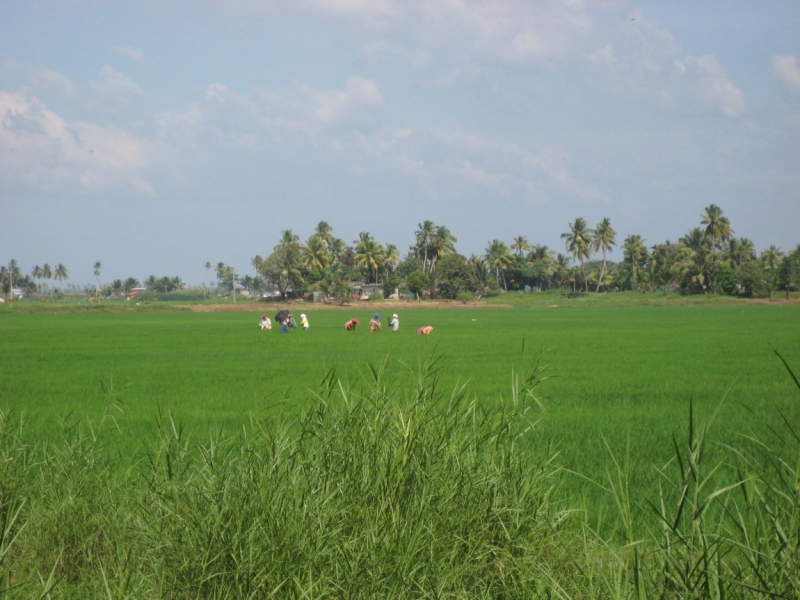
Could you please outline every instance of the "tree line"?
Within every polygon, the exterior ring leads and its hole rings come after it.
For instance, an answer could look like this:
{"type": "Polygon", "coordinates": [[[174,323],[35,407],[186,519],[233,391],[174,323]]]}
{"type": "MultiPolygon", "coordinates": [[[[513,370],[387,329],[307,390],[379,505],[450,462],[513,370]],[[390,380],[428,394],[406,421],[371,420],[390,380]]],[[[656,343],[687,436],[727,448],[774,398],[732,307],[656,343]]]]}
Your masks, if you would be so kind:
{"type": "MultiPolygon", "coordinates": [[[[745,237],[736,238],[730,222],[720,207],[711,203],[700,216],[699,223],[674,243],[668,240],[651,246],[638,234],[628,235],[618,247],[617,234],[607,217],[591,228],[583,217],[576,218],[560,236],[564,241],[564,253],[529,241],[525,235],[517,235],[509,245],[499,239],[490,240],[483,255],[463,256],[454,248],[458,240],[447,227],[427,220],[418,225],[413,242],[403,258],[395,244],[382,244],[365,230],[350,245],[334,235],[332,226],[321,220],[304,242],[289,229],[283,231],[279,242],[265,258],[258,254],[250,260],[255,274],[240,274],[230,264],[205,262],[207,277],[213,270],[218,288],[234,293],[238,285],[252,293],[275,291],[283,298],[319,291],[329,300],[343,302],[351,298],[355,281],[382,285],[387,295],[398,288],[421,297],[424,293],[445,298],[477,298],[508,291],[570,290],[574,292],[598,293],[628,290],[650,292],[675,290],[687,294],[708,293],[772,298],[777,290],[788,294],[800,285],[800,245],[786,253],[772,245],[758,254],[753,241],[745,237]],[[622,251],[621,261],[609,260],[617,248],[622,251]]],[[[17,287],[29,294],[49,291],[47,280],[66,281],[67,267],[35,266],[30,275],[22,275],[15,259],[0,269],[3,294],[7,296],[17,287]]],[[[95,296],[121,297],[140,285],[136,278],[118,279],[105,286],[100,285],[101,263],[95,262],[95,296]]],[[[166,293],[186,287],[179,276],[150,276],[143,281],[146,289],[166,293]]]]}
{"type": "Polygon", "coordinates": [[[483,255],[464,256],[456,251],[457,239],[446,226],[424,220],[414,233],[414,242],[402,259],[395,244],[381,245],[369,232],[361,232],[351,246],[333,235],[332,227],[322,220],[304,243],[290,230],[283,230],[281,239],[266,258],[257,255],[250,261],[256,276],[237,277],[231,268],[219,262],[216,268],[218,285],[231,288],[237,281],[250,291],[273,289],[285,298],[290,291],[296,295],[318,290],[331,299],[345,300],[352,294],[351,282],[359,281],[383,284],[386,294],[399,287],[418,296],[426,292],[449,299],[467,295],[477,298],[501,292],[564,289],[588,294],[627,290],[650,292],[675,290],[686,294],[709,293],[771,298],[780,289],[788,295],[800,282],[800,246],[786,253],[773,246],[757,254],[753,241],[747,238],[736,238],[728,218],[720,207],[711,203],[700,216],[699,224],[675,242],[667,241],[650,246],[639,234],[628,235],[618,247],[617,234],[608,218],[604,218],[592,229],[583,217],[576,218],[562,235],[565,252],[558,252],[545,245],[531,244],[525,235],[517,235],[509,245],[497,238],[489,242],[483,255]],[[623,253],[618,263],[609,259],[617,248],[623,253]]]}

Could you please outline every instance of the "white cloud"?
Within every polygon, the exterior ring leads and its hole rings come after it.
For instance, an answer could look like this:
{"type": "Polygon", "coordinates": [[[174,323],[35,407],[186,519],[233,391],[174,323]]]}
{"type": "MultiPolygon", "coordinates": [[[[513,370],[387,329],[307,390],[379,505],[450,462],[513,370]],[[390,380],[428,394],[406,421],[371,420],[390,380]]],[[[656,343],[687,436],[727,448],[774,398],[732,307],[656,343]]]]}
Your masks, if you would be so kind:
{"type": "Polygon", "coordinates": [[[143,173],[151,158],[160,154],[159,148],[145,141],[137,139],[117,126],[103,127],[91,122],[80,121],[72,124],[47,107],[36,97],[24,91],[14,92],[0,92],[0,179],[7,181],[21,181],[31,186],[51,190],[70,188],[86,191],[126,186],[146,195],[154,194],[153,188],[145,181],[143,173]]]}
{"type": "Polygon", "coordinates": [[[740,117],[744,115],[747,109],[747,102],[743,92],[736,87],[726,76],[722,67],[713,55],[705,55],[697,57],[687,56],[682,59],[675,59],[674,65],[681,78],[686,79],[692,94],[696,96],[701,104],[719,110],[727,116],[732,117],[740,117]]]}
{"type": "Polygon", "coordinates": [[[772,58],[772,72],[775,78],[778,79],[787,91],[791,93],[800,93],[800,69],[797,64],[797,58],[792,55],[785,55],[775,54],[772,58]]]}
{"type": "Polygon", "coordinates": [[[22,73],[25,78],[25,83],[32,88],[55,93],[65,96],[74,96],[78,91],[78,86],[63,74],[53,70],[21,63],[13,60],[5,60],[1,63],[4,70],[22,73]]]}
{"type": "Polygon", "coordinates": [[[125,58],[129,59],[133,61],[139,61],[143,60],[144,56],[142,50],[136,47],[127,45],[121,45],[119,46],[114,46],[112,49],[115,53],[125,58]]]}
{"type": "Polygon", "coordinates": [[[296,82],[286,90],[280,92],[265,90],[253,96],[236,92],[221,83],[215,83],[208,86],[199,102],[194,103],[185,113],[163,113],[156,116],[156,123],[164,129],[179,127],[217,127],[224,123],[236,136],[254,132],[254,126],[263,133],[272,130],[290,130],[303,132],[309,136],[314,137],[327,127],[351,126],[355,127],[375,109],[383,105],[384,99],[375,82],[356,76],[351,76],[341,90],[318,90],[306,82],[296,82]]]}
{"type": "Polygon", "coordinates": [[[130,95],[139,96],[143,95],[141,88],[134,82],[108,65],[104,65],[100,70],[96,79],[91,82],[92,89],[100,95],[104,97],[117,98],[130,95]]]}

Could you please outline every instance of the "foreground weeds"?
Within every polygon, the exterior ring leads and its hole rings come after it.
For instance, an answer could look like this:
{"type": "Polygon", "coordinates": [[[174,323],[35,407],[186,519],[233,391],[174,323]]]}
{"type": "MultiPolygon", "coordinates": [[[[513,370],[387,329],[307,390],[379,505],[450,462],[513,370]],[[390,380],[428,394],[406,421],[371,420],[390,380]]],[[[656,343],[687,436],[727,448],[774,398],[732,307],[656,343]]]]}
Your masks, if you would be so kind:
{"type": "Polygon", "coordinates": [[[687,439],[674,441],[674,459],[662,469],[662,502],[651,507],[652,524],[644,536],[631,524],[636,492],[630,489],[624,461],[617,462],[602,484],[619,507],[611,527],[598,528],[590,507],[570,508],[559,500],[556,452],[533,442],[542,369],[535,363],[527,376],[514,376],[510,395],[492,404],[477,401],[461,387],[445,395],[439,391],[436,360],[420,368],[415,386],[398,386],[382,365],[371,365],[359,386],[343,386],[334,369],[326,372],[306,410],[295,418],[253,419],[235,436],[223,432],[197,443],[171,414],[159,414],[148,458],[132,466],[108,456],[105,443],[116,435],[113,392],[101,423],[65,427],[61,439],[33,442],[25,437],[24,418],[0,413],[0,597],[213,598],[797,598],[800,594],[800,439],[791,423],[771,441],[744,438],[723,464],[704,464],[709,427],[691,417],[687,439]],[[711,487],[724,472],[730,481],[711,487]]]}

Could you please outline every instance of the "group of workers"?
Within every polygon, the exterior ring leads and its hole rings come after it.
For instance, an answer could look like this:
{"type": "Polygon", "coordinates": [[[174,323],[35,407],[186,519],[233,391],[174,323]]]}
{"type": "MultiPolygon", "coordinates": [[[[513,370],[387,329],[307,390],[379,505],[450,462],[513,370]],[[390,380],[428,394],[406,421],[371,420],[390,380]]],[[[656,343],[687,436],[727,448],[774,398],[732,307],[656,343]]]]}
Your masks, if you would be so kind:
{"type": "MultiPolygon", "coordinates": [[[[288,333],[289,329],[297,329],[298,325],[292,315],[289,311],[283,310],[276,315],[276,321],[279,323],[280,333],[288,333]]],[[[369,323],[370,332],[376,332],[381,330],[381,314],[375,313],[369,323]]],[[[272,330],[272,322],[265,313],[261,318],[259,325],[260,330],[272,330]]],[[[352,318],[346,322],[344,326],[346,331],[353,331],[360,322],[358,318],[352,318]]],[[[397,314],[393,314],[389,325],[394,333],[399,331],[399,318],[397,314]]],[[[305,331],[309,330],[309,322],[306,314],[300,314],[300,325],[305,331]]],[[[430,326],[419,327],[417,333],[420,334],[430,335],[434,328],[430,326]]]]}
{"type": "MultiPolygon", "coordinates": [[[[376,332],[381,330],[381,315],[375,312],[370,320],[369,325],[370,332],[376,332]]],[[[358,318],[352,318],[346,322],[344,326],[346,331],[350,331],[355,330],[356,327],[360,322],[358,318]]],[[[399,318],[397,314],[393,314],[389,325],[394,333],[395,332],[399,331],[399,318]]]]}
{"type": "MultiPolygon", "coordinates": [[[[288,333],[289,329],[297,329],[298,325],[291,313],[287,311],[280,311],[276,316],[277,323],[278,321],[280,333],[288,333]]],[[[268,316],[265,313],[261,318],[259,325],[260,330],[272,330],[272,323],[268,316]]],[[[306,314],[301,314],[300,316],[301,320],[300,325],[305,331],[309,330],[309,323],[306,314]]]]}

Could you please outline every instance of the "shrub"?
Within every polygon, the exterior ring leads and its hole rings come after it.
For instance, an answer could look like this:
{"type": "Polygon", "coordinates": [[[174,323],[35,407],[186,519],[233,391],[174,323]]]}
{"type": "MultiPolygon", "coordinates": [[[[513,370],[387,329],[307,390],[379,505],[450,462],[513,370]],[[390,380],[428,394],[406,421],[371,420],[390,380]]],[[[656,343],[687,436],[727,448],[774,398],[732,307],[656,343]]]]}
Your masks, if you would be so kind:
{"type": "Polygon", "coordinates": [[[462,292],[457,295],[456,300],[460,302],[467,303],[475,300],[475,295],[471,292],[462,292]]]}

